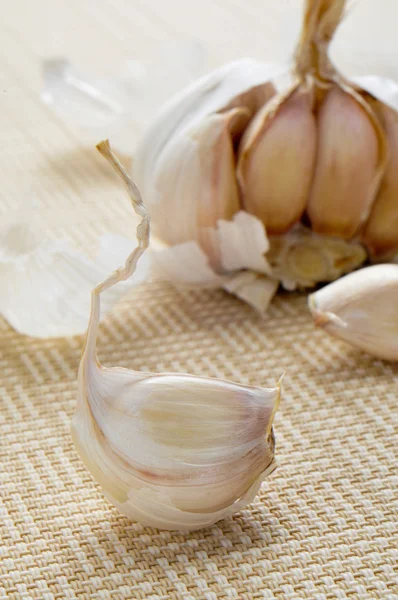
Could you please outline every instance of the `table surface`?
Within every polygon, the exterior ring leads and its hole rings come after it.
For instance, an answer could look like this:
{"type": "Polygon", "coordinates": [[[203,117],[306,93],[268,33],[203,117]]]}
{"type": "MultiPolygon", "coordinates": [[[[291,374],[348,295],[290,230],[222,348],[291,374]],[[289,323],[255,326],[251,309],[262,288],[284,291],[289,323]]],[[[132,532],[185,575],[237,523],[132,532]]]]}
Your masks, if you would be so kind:
{"type": "MultiPolygon", "coordinates": [[[[81,463],[70,438],[69,425],[76,401],[76,375],[83,337],[43,341],[16,334],[5,321],[0,321],[0,428],[0,598],[21,599],[89,598],[186,599],[265,599],[398,598],[397,563],[396,451],[398,367],[353,350],[314,329],[302,294],[279,295],[265,319],[221,291],[182,291],[155,280],[134,291],[105,319],[99,336],[102,362],[154,371],[172,370],[227,378],[250,384],[271,384],[286,371],[284,398],[275,425],[279,469],[265,482],[254,503],[233,518],[191,535],[150,530],[119,515],[105,499],[81,463]]],[[[6,212],[34,197],[50,237],[69,236],[90,253],[101,233],[110,229],[134,239],[132,214],[116,180],[79,131],[67,126],[40,101],[42,59],[65,56],[83,70],[110,76],[128,59],[156,55],[171,41],[198,39],[207,50],[210,67],[247,54],[268,61],[288,61],[299,27],[302,4],[297,0],[163,0],[15,0],[2,3],[0,30],[0,221],[6,212]]],[[[398,78],[397,7],[395,0],[357,2],[342,25],[332,49],[333,59],[347,73],[374,73],[398,78]]]]}

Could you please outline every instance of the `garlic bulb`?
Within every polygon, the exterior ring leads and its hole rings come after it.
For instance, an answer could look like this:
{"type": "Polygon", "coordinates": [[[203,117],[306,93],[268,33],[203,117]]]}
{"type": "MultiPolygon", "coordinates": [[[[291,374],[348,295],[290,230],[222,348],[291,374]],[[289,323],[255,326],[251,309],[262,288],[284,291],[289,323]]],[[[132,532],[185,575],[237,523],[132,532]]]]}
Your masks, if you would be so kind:
{"type": "Polygon", "coordinates": [[[119,269],[93,290],[91,316],[79,371],[79,389],[78,404],[72,425],[73,439],[84,463],[102,487],[105,495],[122,512],[145,525],[166,529],[189,530],[205,527],[238,511],[254,498],[264,478],[274,470],[274,438],[272,426],[280,395],[280,386],[268,389],[239,385],[221,380],[178,374],[141,373],[121,368],[106,368],[100,365],[96,356],[96,346],[100,309],[100,295],[107,289],[131,276],[149,243],[149,218],[137,189],[111,151],[108,143],[102,142],[97,148],[112,164],[126,184],[135,210],[143,218],[137,229],[138,246],[127,259],[125,267],[119,269]]]}
{"type": "Polygon", "coordinates": [[[161,258],[161,250],[154,256],[160,260],[163,273],[177,283],[218,285],[236,293],[243,272],[256,273],[243,297],[260,309],[257,292],[261,281],[265,291],[261,296],[266,303],[272,297],[265,290],[277,289],[279,281],[288,289],[312,287],[318,282],[331,281],[361,266],[367,259],[389,261],[398,251],[398,178],[398,84],[372,77],[350,82],[340,75],[329,59],[328,48],[344,12],[346,0],[306,0],[302,31],[288,83],[284,69],[246,59],[229,64],[198,80],[169,101],[154,120],[138,147],[134,163],[134,177],[147,200],[156,236],[166,245],[174,248],[167,261],[161,258]],[[220,248],[220,228],[242,210],[251,216],[243,228],[262,226],[262,243],[247,251],[242,240],[235,239],[233,252],[249,259],[240,261],[239,268],[230,268],[228,257],[220,248]],[[268,269],[257,272],[251,265],[260,260],[263,247],[268,269]],[[384,88],[392,101],[384,102],[384,88]]]}
{"type": "Polygon", "coordinates": [[[329,334],[345,341],[358,348],[378,357],[389,360],[398,360],[398,264],[380,264],[368,267],[350,274],[326,286],[313,294],[309,298],[309,307],[313,315],[316,325],[326,330],[329,334]]]}

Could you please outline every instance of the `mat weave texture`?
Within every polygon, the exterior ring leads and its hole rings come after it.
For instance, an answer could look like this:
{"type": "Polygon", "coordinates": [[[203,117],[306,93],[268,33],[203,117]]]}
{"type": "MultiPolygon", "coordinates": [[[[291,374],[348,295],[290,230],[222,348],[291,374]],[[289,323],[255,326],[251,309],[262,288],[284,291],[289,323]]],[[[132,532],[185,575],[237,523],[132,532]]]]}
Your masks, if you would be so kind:
{"type": "Polygon", "coordinates": [[[303,296],[283,296],[274,303],[266,321],[256,317],[250,309],[220,292],[179,292],[164,284],[153,282],[132,293],[104,322],[99,340],[102,363],[152,371],[175,370],[220,377],[251,384],[273,384],[282,372],[286,372],[284,397],[275,424],[278,466],[253,504],[233,518],[202,531],[184,535],[145,528],[119,515],[106,501],[77,456],[70,437],[69,425],[76,399],[76,375],[82,338],[41,342],[17,335],[3,323],[1,330],[2,381],[1,398],[1,543],[0,598],[152,599],[267,599],[398,598],[397,559],[397,400],[397,367],[351,350],[312,327],[303,296]]]}
{"type": "MultiPolygon", "coordinates": [[[[241,302],[221,292],[179,290],[155,280],[131,292],[102,322],[99,342],[100,358],[105,366],[118,365],[145,371],[176,371],[230,379],[244,384],[273,385],[285,371],[283,399],[275,421],[277,469],[264,483],[256,500],[239,514],[208,529],[185,535],[146,528],[118,514],[102,495],[76,453],[70,435],[70,420],[76,404],[76,379],[83,337],[43,341],[19,335],[0,320],[0,600],[167,600],[300,600],[398,600],[398,563],[397,498],[398,366],[373,358],[332,339],[312,325],[304,295],[279,295],[264,321],[241,302]]],[[[185,4],[177,0],[102,0],[98,2],[13,0],[3,9],[0,25],[0,222],[7,211],[33,195],[50,237],[68,236],[88,252],[94,252],[100,233],[109,230],[134,238],[134,223],[127,198],[115,177],[95,151],[84,146],[82,137],[50,112],[39,99],[41,58],[66,55],[72,62],[108,75],[127,58],[144,56],[153,44],[174,40],[177,35],[199,36],[219,64],[236,56],[253,55],[272,61],[286,60],[299,23],[300,2],[277,3],[272,0],[205,0],[185,4]]],[[[380,12],[381,50],[396,19],[380,12]]],[[[377,62],[379,54],[357,55],[345,54],[364,69],[377,62]]],[[[360,2],[357,7],[373,32],[373,3],[360,2]]],[[[380,73],[396,75],[396,60],[381,65],[380,73]]],[[[346,31],[351,43],[359,26],[348,18],[346,31]]],[[[395,7],[395,0],[385,2],[387,12],[395,7]]]]}

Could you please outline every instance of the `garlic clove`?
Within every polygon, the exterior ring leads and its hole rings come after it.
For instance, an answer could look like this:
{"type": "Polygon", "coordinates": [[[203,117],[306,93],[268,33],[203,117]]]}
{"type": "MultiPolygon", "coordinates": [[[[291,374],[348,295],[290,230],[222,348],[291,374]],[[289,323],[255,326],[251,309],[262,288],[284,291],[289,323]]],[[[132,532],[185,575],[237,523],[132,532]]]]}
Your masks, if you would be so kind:
{"type": "MultiPolygon", "coordinates": [[[[124,505],[124,512],[134,511],[144,490],[159,492],[166,498],[171,509],[180,510],[180,519],[186,518],[191,525],[190,513],[194,512],[208,518],[208,513],[216,513],[230,508],[273,464],[273,445],[270,426],[279,396],[278,388],[266,390],[233,384],[223,381],[175,374],[155,375],[135,373],[118,369],[105,369],[95,366],[87,372],[90,384],[84,392],[98,432],[96,436],[98,456],[94,464],[94,476],[100,459],[101,472],[106,472],[106,476],[101,482],[109,498],[124,505]],[[107,473],[108,459],[100,455],[108,455],[112,462],[107,473]]],[[[86,421],[78,413],[74,420],[74,437],[89,469],[93,468],[92,461],[86,457],[90,452],[91,438],[81,428],[86,421]]],[[[153,517],[161,517],[164,502],[153,517]]],[[[172,515],[163,514],[163,518],[171,519],[172,515]]],[[[177,525],[184,526],[183,520],[177,525]]],[[[171,523],[165,522],[163,528],[171,523]]]]}
{"type": "Polygon", "coordinates": [[[245,132],[239,151],[237,174],[245,209],[263,221],[268,234],[277,234],[285,232],[301,218],[305,208],[313,174],[316,148],[316,122],[312,111],[313,95],[311,90],[298,88],[289,93],[286,98],[277,97],[266,104],[256,115],[245,132]]]}
{"type": "Polygon", "coordinates": [[[342,340],[377,357],[389,360],[398,360],[398,265],[384,264],[371,266],[352,273],[330,284],[316,292],[309,297],[309,307],[314,318],[315,324],[326,330],[329,334],[342,340]]]}
{"type": "Polygon", "coordinates": [[[214,227],[219,219],[231,219],[239,209],[239,196],[235,173],[234,138],[242,133],[250,118],[250,112],[243,108],[235,108],[225,113],[212,115],[207,118],[200,129],[190,134],[198,142],[198,157],[200,165],[200,180],[191,183],[198,189],[198,200],[196,212],[197,216],[196,220],[198,228],[214,227]]]}
{"type": "Polygon", "coordinates": [[[97,148],[112,164],[127,186],[135,210],[143,218],[137,229],[138,245],[126,260],[125,267],[118,269],[92,291],[92,307],[87,336],[79,369],[78,404],[72,424],[73,439],[84,463],[103,488],[107,497],[123,512],[149,526],[186,531],[203,527],[232,514],[253,498],[265,477],[275,468],[272,424],[280,399],[281,380],[274,388],[266,389],[235,384],[227,381],[172,373],[168,374],[141,373],[121,368],[103,368],[96,357],[96,342],[98,334],[101,294],[132,275],[149,244],[149,218],[138,190],[110,150],[109,144],[103,142],[97,148]]]}
{"type": "Polygon", "coordinates": [[[157,235],[166,243],[177,244],[197,239],[206,249],[206,235],[202,235],[202,229],[215,226],[219,219],[230,219],[239,209],[239,199],[234,167],[233,139],[245,125],[250,117],[247,110],[235,108],[223,114],[210,115],[199,124],[191,129],[187,135],[170,142],[167,153],[168,167],[156,173],[159,190],[162,190],[157,208],[155,230],[157,235]],[[169,214],[175,215],[173,219],[169,219],[169,214]],[[185,171],[181,180],[181,169],[185,171]]]}
{"type": "Polygon", "coordinates": [[[161,190],[157,182],[156,175],[171,164],[167,157],[169,144],[177,138],[185,134],[199,125],[207,116],[237,107],[234,103],[240,100],[243,108],[253,109],[257,106],[260,90],[263,103],[275,93],[273,85],[269,82],[276,76],[286,70],[276,65],[266,64],[250,59],[242,59],[228,64],[199,79],[171,98],[162,108],[149,126],[138,147],[134,159],[134,176],[140,189],[148,200],[148,205],[157,204],[161,190]],[[254,106],[251,99],[252,93],[255,99],[254,106]]]}
{"type": "Polygon", "coordinates": [[[379,156],[378,137],[372,122],[367,113],[354,97],[335,85],[327,94],[321,106],[318,118],[318,143],[316,168],[307,210],[313,230],[321,234],[338,236],[344,239],[351,239],[368,217],[376,192],[375,183],[378,183],[378,164],[379,156]]]}
{"type": "Polygon", "coordinates": [[[374,101],[372,105],[382,121],[387,135],[389,154],[386,171],[380,188],[364,231],[361,238],[370,251],[372,258],[378,260],[387,260],[393,257],[398,251],[398,129],[398,112],[379,102],[374,101]]]}

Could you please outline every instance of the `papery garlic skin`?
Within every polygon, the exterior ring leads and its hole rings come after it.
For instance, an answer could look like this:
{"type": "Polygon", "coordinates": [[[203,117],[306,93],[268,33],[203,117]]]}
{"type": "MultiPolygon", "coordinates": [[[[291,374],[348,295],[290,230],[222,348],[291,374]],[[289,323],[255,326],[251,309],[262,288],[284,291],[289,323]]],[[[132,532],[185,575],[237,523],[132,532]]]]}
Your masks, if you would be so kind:
{"type": "MultiPolygon", "coordinates": [[[[129,242],[126,238],[112,234],[106,234],[100,237],[98,251],[94,262],[82,253],[67,239],[50,239],[45,233],[33,205],[26,202],[7,216],[7,222],[0,225],[0,313],[16,331],[24,335],[43,339],[83,334],[87,325],[87,320],[90,310],[90,290],[99,281],[126,255],[129,242]]],[[[113,290],[103,300],[103,314],[112,309],[114,304],[135,285],[148,278],[150,267],[149,255],[146,255],[132,278],[113,290]]]]}
{"type": "Polygon", "coordinates": [[[274,470],[274,439],[272,424],[280,398],[281,383],[270,389],[240,385],[221,380],[173,373],[167,374],[142,373],[120,368],[103,368],[95,355],[100,313],[100,297],[103,292],[131,276],[149,244],[149,218],[137,189],[111,151],[108,143],[102,142],[97,148],[112,164],[127,186],[135,210],[143,218],[137,229],[138,246],[127,259],[124,268],[119,268],[92,291],[92,307],[87,336],[79,369],[79,389],[77,409],[72,422],[72,435],[82,460],[103,489],[106,496],[122,512],[145,525],[159,528],[186,531],[205,527],[233,514],[253,499],[265,477],[274,470]]]}
{"type": "Polygon", "coordinates": [[[229,219],[239,208],[233,154],[228,155],[235,138],[240,136],[251,117],[276,92],[269,80],[283,69],[245,58],[227,65],[198,80],[169,101],[158,114],[138,146],[134,159],[133,174],[138,186],[147,200],[155,234],[168,244],[176,244],[199,239],[201,227],[215,226],[218,219],[229,219]],[[229,123],[231,123],[229,141],[227,136],[229,123]],[[234,108],[233,120],[228,116],[234,108]],[[220,179],[224,179],[224,185],[220,184],[220,179]],[[219,164],[219,172],[214,172],[219,164]]]}
{"type": "Polygon", "coordinates": [[[388,264],[380,264],[371,266],[349,274],[317,291],[309,297],[309,307],[312,313],[316,325],[321,327],[331,335],[345,341],[354,346],[380,358],[394,361],[398,360],[398,265],[388,264]]]}
{"type": "Polygon", "coordinates": [[[110,78],[97,79],[97,76],[87,76],[79,71],[65,59],[56,58],[43,60],[42,65],[44,85],[41,96],[44,103],[48,106],[71,127],[78,127],[87,143],[92,144],[105,137],[111,137],[113,146],[126,157],[130,157],[135,150],[138,140],[160,107],[169,97],[201,74],[206,62],[206,50],[198,40],[188,38],[184,40],[177,40],[163,45],[156,50],[156,44],[145,56],[144,60],[128,59],[125,64],[120,65],[121,73],[116,65],[114,75],[110,78]]]}

